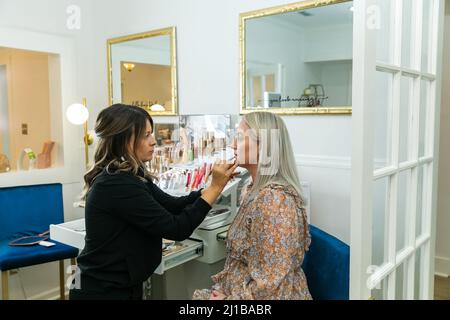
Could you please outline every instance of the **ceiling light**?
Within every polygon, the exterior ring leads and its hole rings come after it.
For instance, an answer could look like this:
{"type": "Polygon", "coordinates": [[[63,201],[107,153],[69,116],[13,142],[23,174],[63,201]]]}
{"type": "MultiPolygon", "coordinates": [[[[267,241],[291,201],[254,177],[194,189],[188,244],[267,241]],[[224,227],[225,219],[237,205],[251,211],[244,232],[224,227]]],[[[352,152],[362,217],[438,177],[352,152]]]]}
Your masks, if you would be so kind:
{"type": "Polygon", "coordinates": [[[124,63],[123,65],[127,71],[131,72],[135,67],[135,64],[131,63],[124,63]]]}

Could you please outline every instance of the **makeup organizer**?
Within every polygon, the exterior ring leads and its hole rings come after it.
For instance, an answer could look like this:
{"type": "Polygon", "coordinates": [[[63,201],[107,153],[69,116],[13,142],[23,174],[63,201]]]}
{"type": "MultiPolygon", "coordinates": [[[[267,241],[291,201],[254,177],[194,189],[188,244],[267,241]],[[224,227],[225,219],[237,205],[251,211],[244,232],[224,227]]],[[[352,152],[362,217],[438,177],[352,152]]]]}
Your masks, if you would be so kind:
{"type": "MultiPolygon", "coordinates": [[[[161,130],[155,130],[155,137],[158,142],[164,142],[155,147],[153,158],[147,165],[148,170],[157,178],[156,183],[160,189],[173,196],[184,196],[193,191],[208,187],[211,182],[212,167],[216,161],[234,161],[234,152],[230,147],[234,137],[234,133],[238,120],[238,116],[226,115],[182,115],[173,123],[161,123],[155,117],[155,128],[165,128],[161,130]]],[[[162,274],[167,270],[192,259],[192,255],[197,255],[196,260],[205,263],[212,264],[225,258],[225,242],[218,239],[218,234],[226,231],[237,213],[238,186],[241,181],[239,176],[228,183],[224,189],[219,200],[214,206],[200,226],[195,230],[190,239],[167,247],[163,252],[163,261],[155,273],[162,274]],[[196,249],[190,254],[186,252],[190,247],[196,249]]]]}

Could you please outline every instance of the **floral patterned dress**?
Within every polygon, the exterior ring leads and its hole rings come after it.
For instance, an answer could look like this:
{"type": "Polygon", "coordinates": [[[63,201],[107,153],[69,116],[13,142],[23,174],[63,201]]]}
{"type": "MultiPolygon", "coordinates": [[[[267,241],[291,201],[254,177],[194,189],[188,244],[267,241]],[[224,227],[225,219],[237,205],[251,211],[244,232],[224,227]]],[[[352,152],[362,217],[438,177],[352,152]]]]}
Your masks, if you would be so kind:
{"type": "MultiPolygon", "coordinates": [[[[227,247],[227,257],[223,271],[211,277],[215,285],[210,289],[195,290],[193,299],[210,299],[211,290],[216,290],[224,294],[228,300],[262,300],[267,299],[278,300],[311,300],[305,275],[301,267],[305,252],[310,246],[310,236],[303,199],[297,193],[293,187],[273,183],[266,186],[252,201],[244,195],[240,209],[228,232],[227,247]]],[[[247,193],[251,186],[249,185],[246,189],[247,193]]]]}

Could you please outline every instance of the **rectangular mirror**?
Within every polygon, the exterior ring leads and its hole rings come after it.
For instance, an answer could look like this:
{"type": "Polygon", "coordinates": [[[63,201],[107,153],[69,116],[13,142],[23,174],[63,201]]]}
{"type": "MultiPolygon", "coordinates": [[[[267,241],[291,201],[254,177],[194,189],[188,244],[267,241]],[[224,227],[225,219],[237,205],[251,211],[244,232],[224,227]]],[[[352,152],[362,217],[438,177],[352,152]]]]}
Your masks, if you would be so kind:
{"type": "Polygon", "coordinates": [[[352,100],[353,7],[353,1],[343,0],[318,1],[308,1],[240,14],[240,46],[241,54],[240,69],[241,91],[241,114],[263,109],[280,114],[351,114],[352,100]]]}
{"type": "Polygon", "coordinates": [[[108,65],[109,99],[110,104],[121,103],[139,106],[145,109],[152,115],[174,115],[178,114],[177,95],[176,41],[175,27],[168,28],[121,37],[108,40],[108,65]]]}

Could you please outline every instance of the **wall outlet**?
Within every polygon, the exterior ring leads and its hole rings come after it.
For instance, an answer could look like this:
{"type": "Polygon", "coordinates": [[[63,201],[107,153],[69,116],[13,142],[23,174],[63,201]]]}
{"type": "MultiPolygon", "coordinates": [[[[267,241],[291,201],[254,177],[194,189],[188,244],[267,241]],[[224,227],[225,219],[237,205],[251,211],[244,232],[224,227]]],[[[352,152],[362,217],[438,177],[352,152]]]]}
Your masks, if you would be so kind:
{"type": "Polygon", "coordinates": [[[24,135],[28,135],[28,124],[24,123],[22,125],[22,134],[24,135]]]}

